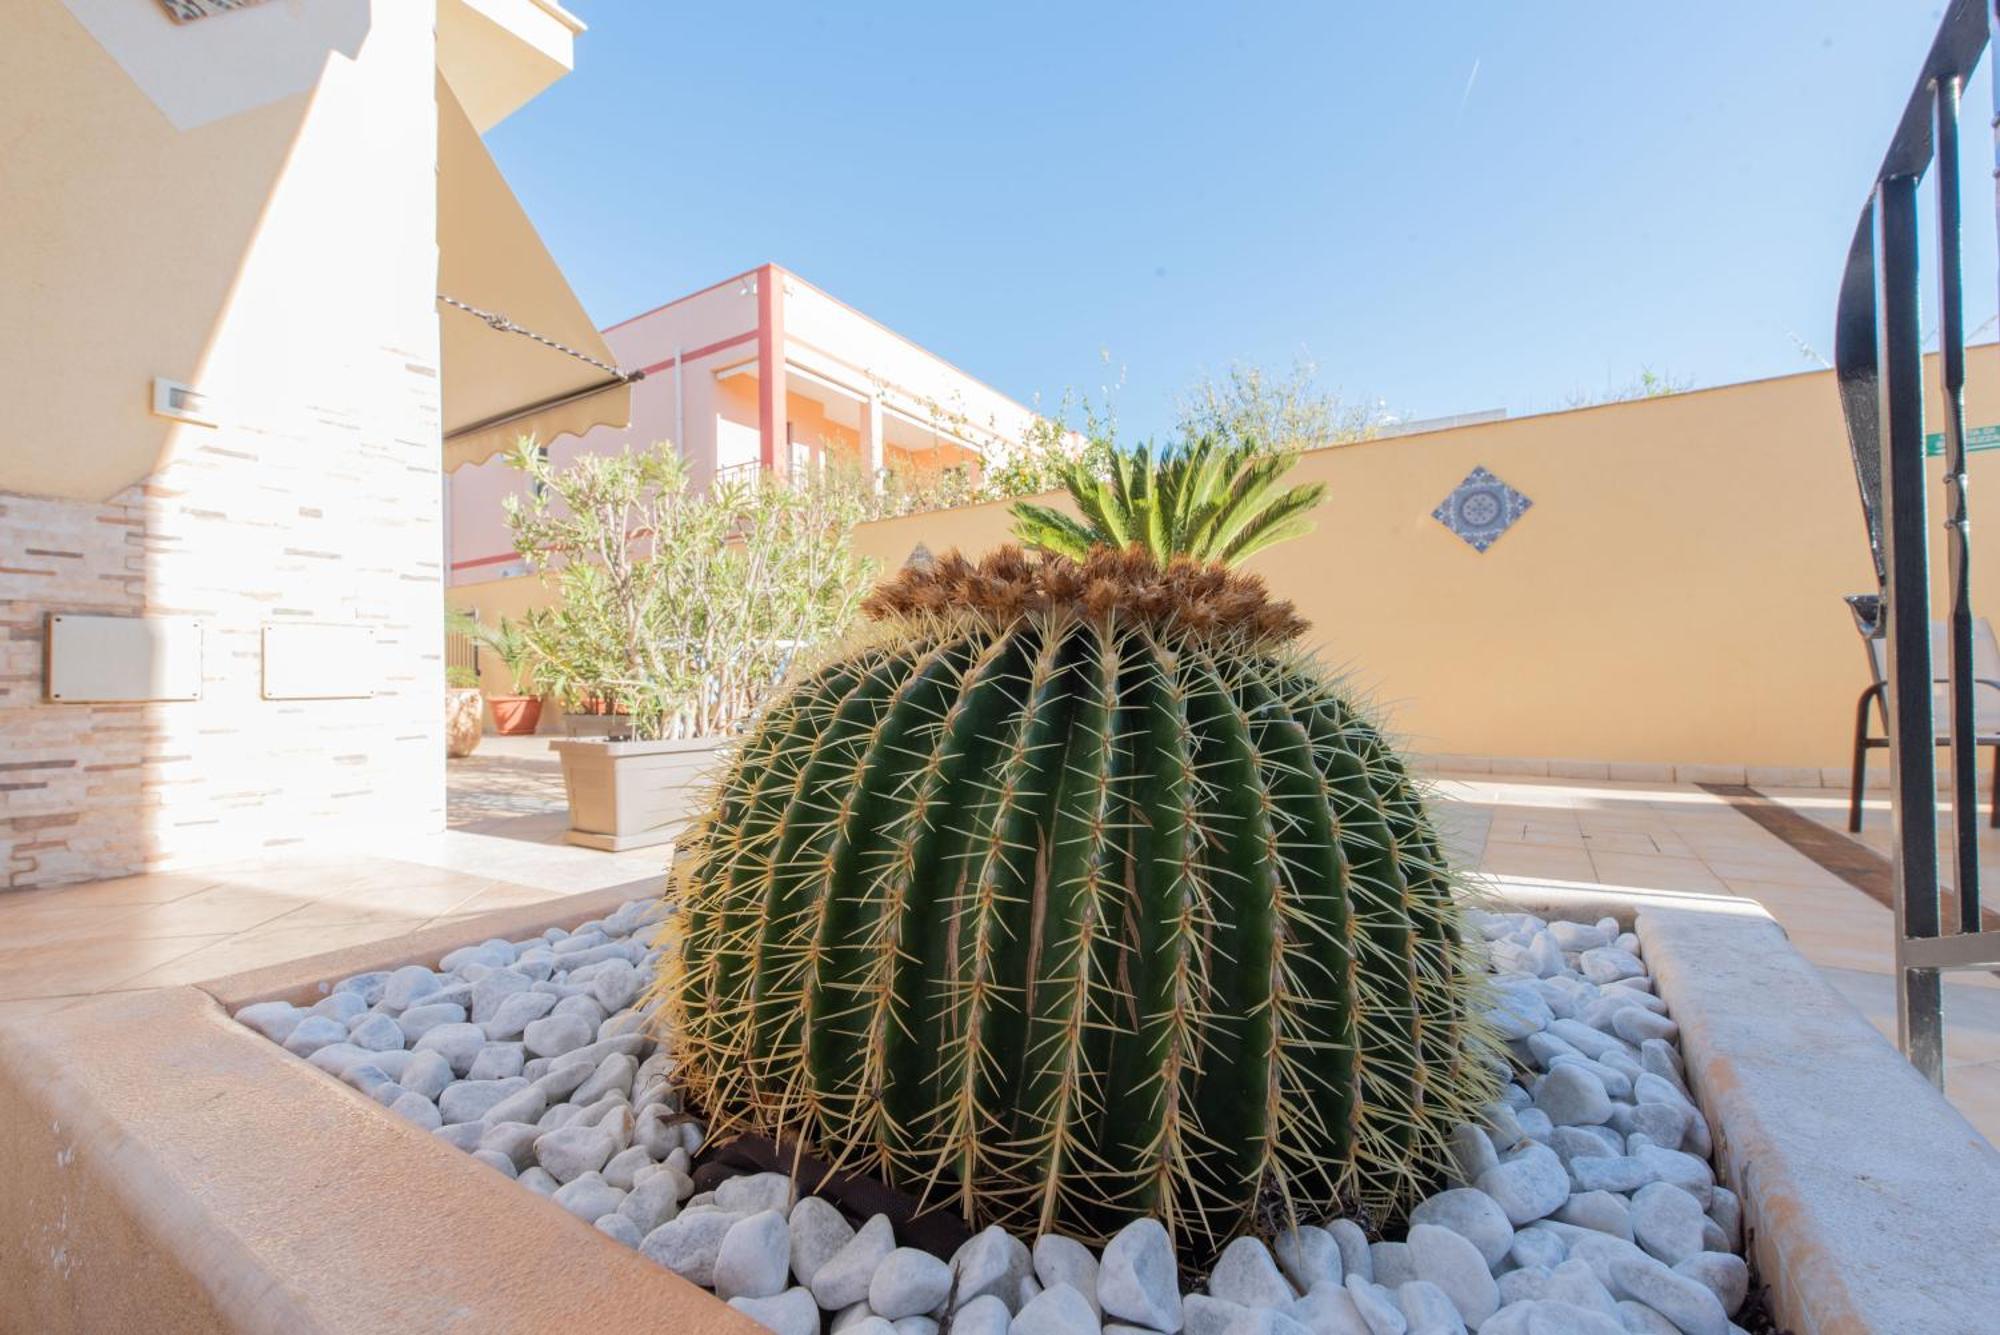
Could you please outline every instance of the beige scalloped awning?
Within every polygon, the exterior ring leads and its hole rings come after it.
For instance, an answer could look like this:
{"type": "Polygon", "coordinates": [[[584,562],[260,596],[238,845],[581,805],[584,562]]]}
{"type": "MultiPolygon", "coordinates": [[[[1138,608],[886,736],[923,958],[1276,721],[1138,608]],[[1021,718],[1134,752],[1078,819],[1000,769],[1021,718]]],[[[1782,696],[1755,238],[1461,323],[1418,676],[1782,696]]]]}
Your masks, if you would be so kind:
{"type": "Polygon", "coordinates": [[[439,120],[438,225],[444,468],[482,462],[529,434],[543,442],[600,425],[626,426],[630,417],[630,384],[616,369],[613,356],[509,188],[447,82],[437,82],[439,120]]]}

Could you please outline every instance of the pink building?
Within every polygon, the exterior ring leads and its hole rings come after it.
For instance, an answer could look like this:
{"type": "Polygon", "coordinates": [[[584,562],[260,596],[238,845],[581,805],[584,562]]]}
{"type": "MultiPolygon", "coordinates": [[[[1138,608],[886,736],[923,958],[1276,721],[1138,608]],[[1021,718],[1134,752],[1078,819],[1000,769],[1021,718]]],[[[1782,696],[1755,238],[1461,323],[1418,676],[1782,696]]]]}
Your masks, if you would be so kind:
{"type": "MultiPolygon", "coordinates": [[[[697,488],[716,478],[763,470],[783,472],[831,463],[850,466],[878,480],[964,466],[973,472],[1020,444],[1035,413],[781,267],[767,263],[610,327],[603,333],[620,366],[646,373],[631,389],[631,426],[556,438],[549,447],[558,464],[583,452],[674,441],[689,462],[697,488]]],[[[524,484],[503,461],[455,469],[447,479],[452,585],[485,583],[522,574],[503,521],[502,498],[524,484]]]]}

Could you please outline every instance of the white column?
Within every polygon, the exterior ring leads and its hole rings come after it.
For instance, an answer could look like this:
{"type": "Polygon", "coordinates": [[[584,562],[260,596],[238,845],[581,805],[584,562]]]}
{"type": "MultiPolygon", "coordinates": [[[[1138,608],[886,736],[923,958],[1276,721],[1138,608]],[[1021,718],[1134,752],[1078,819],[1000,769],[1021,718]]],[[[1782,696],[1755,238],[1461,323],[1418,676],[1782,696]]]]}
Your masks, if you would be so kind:
{"type": "Polygon", "coordinates": [[[860,404],[860,433],[863,468],[872,490],[879,493],[883,485],[883,461],[882,414],[877,395],[872,391],[860,404]]]}

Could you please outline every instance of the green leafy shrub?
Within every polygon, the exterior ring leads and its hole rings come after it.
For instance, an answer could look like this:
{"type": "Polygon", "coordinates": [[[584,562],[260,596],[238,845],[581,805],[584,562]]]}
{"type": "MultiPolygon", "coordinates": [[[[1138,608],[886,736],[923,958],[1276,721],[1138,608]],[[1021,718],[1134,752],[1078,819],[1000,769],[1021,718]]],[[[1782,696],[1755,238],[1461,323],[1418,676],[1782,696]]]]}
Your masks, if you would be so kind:
{"type": "MultiPolygon", "coordinates": [[[[446,617],[448,632],[466,636],[479,646],[493,652],[510,674],[513,694],[526,695],[533,680],[534,648],[523,623],[501,615],[496,624],[490,625],[463,611],[449,610],[446,617]]],[[[474,673],[471,685],[479,685],[474,673]]]]}
{"type": "Polygon", "coordinates": [[[526,440],[508,459],[537,485],[507,500],[507,522],[518,553],[558,594],[553,606],[531,612],[521,625],[537,681],[570,710],[624,714],[636,738],[725,735],[747,716],[799,652],[837,636],[851,623],[872,571],[851,549],[851,530],[861,511],[861,493],[851,481],[835,478],[782,482],[765,477],[719,482],[704,495],[691,493],[686,466],[670,445],[613,454],[587,454],[558,469],[526,440]]]}

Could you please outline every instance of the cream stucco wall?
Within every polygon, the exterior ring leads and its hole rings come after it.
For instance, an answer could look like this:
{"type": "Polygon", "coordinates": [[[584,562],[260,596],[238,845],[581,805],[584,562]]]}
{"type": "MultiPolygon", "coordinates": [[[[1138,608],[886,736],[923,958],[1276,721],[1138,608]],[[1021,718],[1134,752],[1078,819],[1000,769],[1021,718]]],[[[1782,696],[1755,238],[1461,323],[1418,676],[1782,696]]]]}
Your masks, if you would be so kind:
{"type": "Polygon", "coordinates": [[[176,27],[158,6],[74,2],[13,6],[0,52],[0,236],[0,386],[13,412],[0,463],[0,887],[51,884],[264,850],[313,838],[337,824],[353,838],[442,825],[441,556],[433,9],[422,0],[331,0],[325,5],[265,5],[176,27]],[[201,699],[180,703],[64,704],[44,699],[43,624],[55,612],[194,615],[203,622],[201,699]],[[260,647],[265,626],[311,623],[365,627],[376,650],[341,700],[265,700],[260,647]],[[148,413],[153,376],[191,381],[207,394],[214,425],[174,424],[148,413]],[[245,45],[311,77],[292,89],[240,64],[245,45]]]}
{"type": "MultiPolygon", "coordinates": [[[[1249,563],[1312,621],[1311,640],[1381,705],[1414,748],[1433,754],[1826,769],[1845,765],[1855,697],[1867,680],[1865,659],[1841,595],[1874,589],[1832,374],[1816,373],[1321,450],[1305,455],[1294,476],[1330,487],[1313,536],[1266,552],[1249,563]],[[1529,496],[1534,507],[1482,556],[1430,517],[1440,500],[1478,464],[1529,496]]],[[[993,505],[866,524],[858,547],[893,570],[915,547],[980,551],[1007,538],[1006,506],[993,505]]],[[[1968,422],[2000,423],[2000,349],[1974,349],[1968,422]]],[[[2000,552],[1975,533],[1974,597],[2000,616],[2000,552]]],[[[1973,507],[2000,487],[2000,453],[1971,457],[1973,507]]]]}

